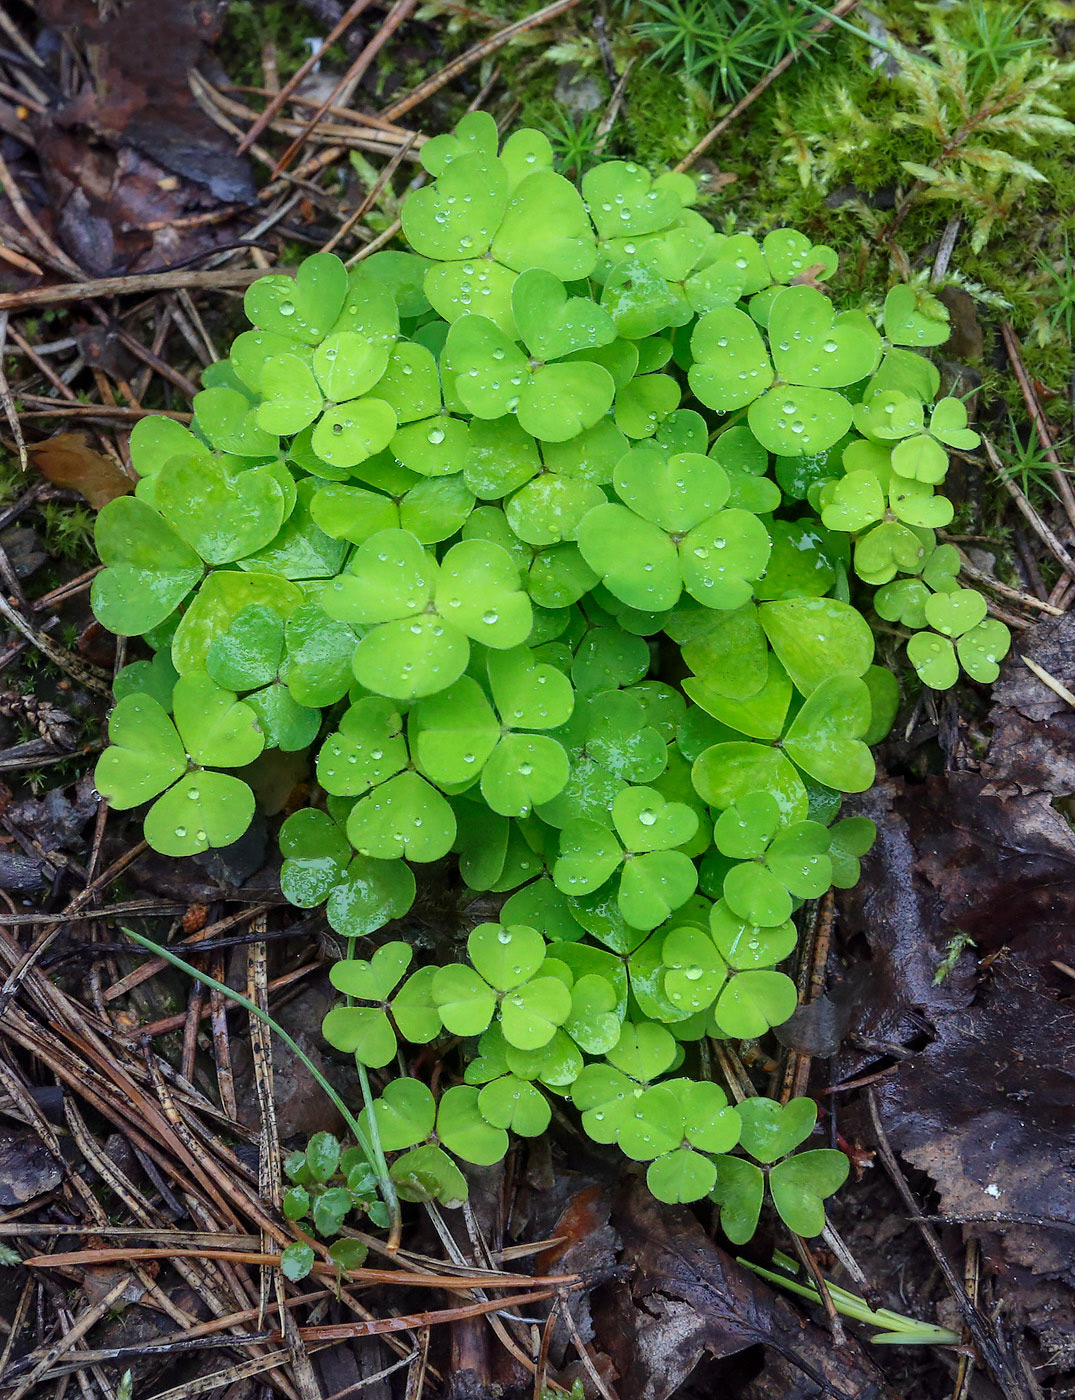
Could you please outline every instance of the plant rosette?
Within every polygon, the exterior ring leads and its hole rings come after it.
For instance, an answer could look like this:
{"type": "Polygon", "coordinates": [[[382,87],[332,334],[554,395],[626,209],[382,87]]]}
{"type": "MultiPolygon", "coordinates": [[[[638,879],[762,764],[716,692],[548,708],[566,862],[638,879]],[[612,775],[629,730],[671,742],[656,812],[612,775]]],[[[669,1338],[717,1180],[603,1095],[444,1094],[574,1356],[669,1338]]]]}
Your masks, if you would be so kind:
{"type": "MultiPolygon", "coordinates": [[[[97,787],[117,810],[144,808],[145,840],[164,855],[192,855],[239,840],[260,803],[290,813],[280,826],[281,888],[294,907],[321,911],[347,949],[330,974],[341,1001],[324,1018],[325,1041],[366,1075],[407,1060],[409,1046],[461,1044],[466,1068],[439,1096],[413,1076],[389,1079],[361,1120],[378,1162],[319,1134],[289,1165],[285,1214],[330,1240],[354,1211],[385,1223],[378,1182],[405,1200],[464,1201],[464,1165],[499,1161],[510,1137],[544,1132],[557,1099],[580,1113],[583,1131],[641,1163],[661,1200],[717,1200],[729,1239],[745,1241],[767,1199],[789,1230],[814,1235],[847,1164],[837,1152],[801,1148],[814,1125],[813,1105],[752,1099],[733,1107],[703,1073],[702,1039],[760,1037],[795,1010],[787,972],[800,903],[855,884],[873,826],[838,816],[843,795],[865,791],[900,699],[896,676],[876,663],[871,605],[926,686],[993,680],[1010,639],[978,593],[959,585],[960,556],[935,535],[953,516],[943,486],[949,452],[970,452],[978,440],[928,355],[948,335],[945,308],[920,287],[892,287],[878,320],[825,294],[837,255],[789,228],[755,237],[715,230],[695,208],[692,179],[613,160],[586,169],[580,189],[555,171],[549,140],[525,129],[500,140],[492,116],[474,112],[420,150],[429,179],[402,202],[402,244],[346,266],[329,253],[253,282],[243,300],[251,326],[204,376],[190,426],[150,415],[130,435],[137,488],[100,511],[92,604],[101,624],[147,648],[121,673],[97,787]],[[444,885],[449,859],[489,920],[469,931],[466,960],[423,956],[410,917],[419,889],[444,885]]],[[[305,1239],[289,1247],[284,1272],[301,1278],[315,1256],[305,1239]]],[[[340,1235],[329,1250],[341,1268],[354,1266],[354,1242],[340,1235]]]]}

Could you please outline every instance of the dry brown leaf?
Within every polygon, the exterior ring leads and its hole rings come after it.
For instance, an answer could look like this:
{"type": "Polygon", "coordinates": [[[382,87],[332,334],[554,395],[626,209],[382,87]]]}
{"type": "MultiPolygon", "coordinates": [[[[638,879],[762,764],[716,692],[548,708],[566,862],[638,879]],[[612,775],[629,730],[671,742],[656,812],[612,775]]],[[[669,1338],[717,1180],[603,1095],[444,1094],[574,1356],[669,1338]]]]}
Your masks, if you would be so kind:
{"type": "Polygon", "coordinates": [[[85,434],[78,432],[64,432],[29,447],[28,452],[35,467],[54,485],[79,492],[96,511],[110,501],[133,491],[135,483],[108,457],[92,448],[85,434]]]}

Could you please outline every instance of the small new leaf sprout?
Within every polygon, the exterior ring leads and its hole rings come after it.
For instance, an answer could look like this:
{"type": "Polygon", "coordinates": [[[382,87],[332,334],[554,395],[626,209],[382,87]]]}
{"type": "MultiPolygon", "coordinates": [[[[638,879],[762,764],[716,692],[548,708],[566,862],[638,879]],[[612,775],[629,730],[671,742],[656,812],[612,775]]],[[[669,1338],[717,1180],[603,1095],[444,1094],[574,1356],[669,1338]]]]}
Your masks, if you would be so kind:
{"type": "MultiPolygon", "coordinates": [[[[947,311],[923,287],[892,287],[878,329],[862,309],[837,309],[821,288],[837,269],[836,251],[791,228],[754,236],[717,230],[696,209],[693,179],[619,160],[591,163],[578,132],[499,134],[489,114],[473,113],[421,149],[429,180],[402,202],[403,242],[348,269],[329,253],[253,282],[243,301],[251,326],[204,376],[191,426],[147,416],[130,436],[137,487],[99,512],[92,603],[101,623],[146,649],[123,670],[96,784],[115,808],[140,815],[147,843],[166,856],[193,855],[240,840],[255,815],[255,790],[272,811],[282,805],[280,754],[294,754],[310,776],[279,829],[282,892],[296,908],[320,910],[348,948],[330,974],[340,998],[321,1027],[332,1050],[352,1057],[366,1106],[355,1116],[311,1067],[348,1124],[350,1143],[321,1133],[288,1159],[284,1215],[325,1240],[339,1270],[362,1262],[346,1221],[356,1212],[399,1237],[398,1199],[460,1205],[468,1191],[459,1162],[485,1166],[549,1124],[554,1096],[573,1104],[588,1135],[645,1164],[651,1190],[664,1201],[717,1200],[729,1239],[749,1239],[767,1196],[790,1231],[815,1235],[848,1165],[840,1153],[802,1147],[814,1124],[813,1104],[752,1099],[734,1108],[703,1073],[699,1039],[762,1036],[792,1015],[796,988],[782,968],[794,949],[798,905],[854,883],[875,832],[864,818],[838,819],[840,800],[874,781],[870,745],[884,737],[900,704],[896,677],[876,664],[867,610],[910,630],[907,657],[928,686],[994,679],[1010,638],[977,593],[958,586],[959,553],[935,538],[954,510],[942,490],[949,455],[978,444],[961,402],[943,397],[929,351],[947,338],[947,311]],[[453,882],[449,860],[492,917],[469,932],[466,961],[422,956],[409,918],[418,890],[453,882]],[[460,1040],[466,1068],[439,1093],[406,1072],[373,1097],[367,1071],[408,1064],[409,1047],[460,1040]]],[[[678,61],[716,97],[733,94],[809,39],[811,6],[647,0],[640,30],[655,62],[678,61]]],[[[982,45],[1018,65],[1023,29],[990,22],[982,45]]],[[[314,1250],[298,1240],[280,1264],[296,1280],[313,1268],[314,1250]]]]}

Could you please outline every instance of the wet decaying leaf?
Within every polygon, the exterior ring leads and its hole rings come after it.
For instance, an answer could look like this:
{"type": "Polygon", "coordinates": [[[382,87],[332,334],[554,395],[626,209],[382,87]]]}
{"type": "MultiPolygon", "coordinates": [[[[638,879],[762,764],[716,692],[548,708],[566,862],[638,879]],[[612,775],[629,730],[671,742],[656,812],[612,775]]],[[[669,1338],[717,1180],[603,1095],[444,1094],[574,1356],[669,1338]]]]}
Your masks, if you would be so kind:
{"type": "Polygon", "coordinates": [[[99,7],[88,0],[48,0],[38,8],[45,29],[40,42],[55,82],[49,107],[33,125],[39,158],[59,242],[89,272],[96,274],[168,265],[237,236],[234,225],[200,220],[222,206],[243,205],[255,197],[248,164],[234,153],[234,142],[201,111],[191,94],[188,73],[206,60],[206,45],[217,36],[225,7],[210,0],[181,0],[161,6],[156,0],[136,0],[121,7],[99,7]],[[85,51],[88,77],[74,93],[63,91],[58,80],[60,54],[65,44],[85,51]]]}
{"type": "Polygon", "coordinates": [[[14,1128],[6,1124],[0,1124],[0,1206],[7,1207],[19,1206],[54,1189],[63,1179],[62,1168],[45,1148],[36,1132],[30,1129],[14,1128]]]}
{"type": "Polygon", "coordinates": [[[85,434],[76,432],[64,432],[28,447],[32,464],[54,485],[75,490],[95,509],[99,509],[111,500],[133,491],[134,483],[111,458],[92,448],[85,434]]]}
{"type": "MultiPolygon", "coordinates": [[[[1072,1139],[1075,1103],[1075,836],[1064,810],[1075,790],[1075,712],[1013,655],[995,689],[990,746],[979,771],[942,774],[917,785],[888,779],[859,804],[878,821],[881,834],[860,887],[843,900],[843,935],[850,951],[862,936],[870,957],[857,959],[836,994],[851,1013],[850,1044],[838,1061],[838,1077],[847,1078],[897,1044],[915,1050],[877,1089],[886,1132],[906,1161],[926,1172],[936,1185],[942,1212],[965,1222],[964,1231],[979,1237],[1007,1307],[1041,1333],[1042,1347],[1056,1355],[1072,1348],[1075,1326],[1070,1295],[1056,1294],[1056,1279],[1075,1285],[1072,1255],[1075,1203],[1072,1139]],[[1050,1278],[1049,1306],[1037,1310],[1035,1278],[1050,1278]],[[944,969],[945,958],[968,937],[974,941],[944,969]]],[[[1069,687],[1075,682],[1075,624],[1068,617],[1042,623],[1024,636],[1020,650],[1069,687]]]]}
{"type": "Polygon", "coordinates": [[[612,1222],[624,1241],[620,1262],[630,1273],[625,1282],[609,1284],[595,1295],[592,1303],[597,1344],[611,1357],[620,1376],[615,1385],[622,1400],[663,1400],[678,1393],[704,1356],[722,1360],[760,1343],[774,1350],[824,1394],[864,1400],[889,1395],[881,1376],[854,1342],[838,1353],[825,1329],[804,1320],[799,1312],[712,1242],[691,1212],[659,1205],[637,1181],[615,1203],[612,1222]]]}

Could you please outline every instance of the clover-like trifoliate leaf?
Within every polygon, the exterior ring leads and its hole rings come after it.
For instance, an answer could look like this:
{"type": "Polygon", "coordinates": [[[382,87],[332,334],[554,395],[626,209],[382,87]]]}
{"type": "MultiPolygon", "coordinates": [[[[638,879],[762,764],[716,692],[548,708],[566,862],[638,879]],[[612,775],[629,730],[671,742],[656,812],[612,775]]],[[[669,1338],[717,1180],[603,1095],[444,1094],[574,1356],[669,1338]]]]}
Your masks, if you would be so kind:
{"type": "Polygon", "coordinates": [[[766,235],[762,244],[763,253],[774,281],[789,282],[812,269],[818,269],[816,274],[821,280],[830,277],[837,267],[837,254],[825,245],[813,245],[804,233],[788,228],[777,228],[766,235]]]}
{"type": "Polygon", "coordinates": [[[551,1109],[547,1099],[533,1084],[509,1073],[488,1083],[479,1091],[478,1106],[483,1118],[493,1126],[513,1131],[522,1136],[538,1136],[546,1130],[551,1119],[551,1109]]]}

